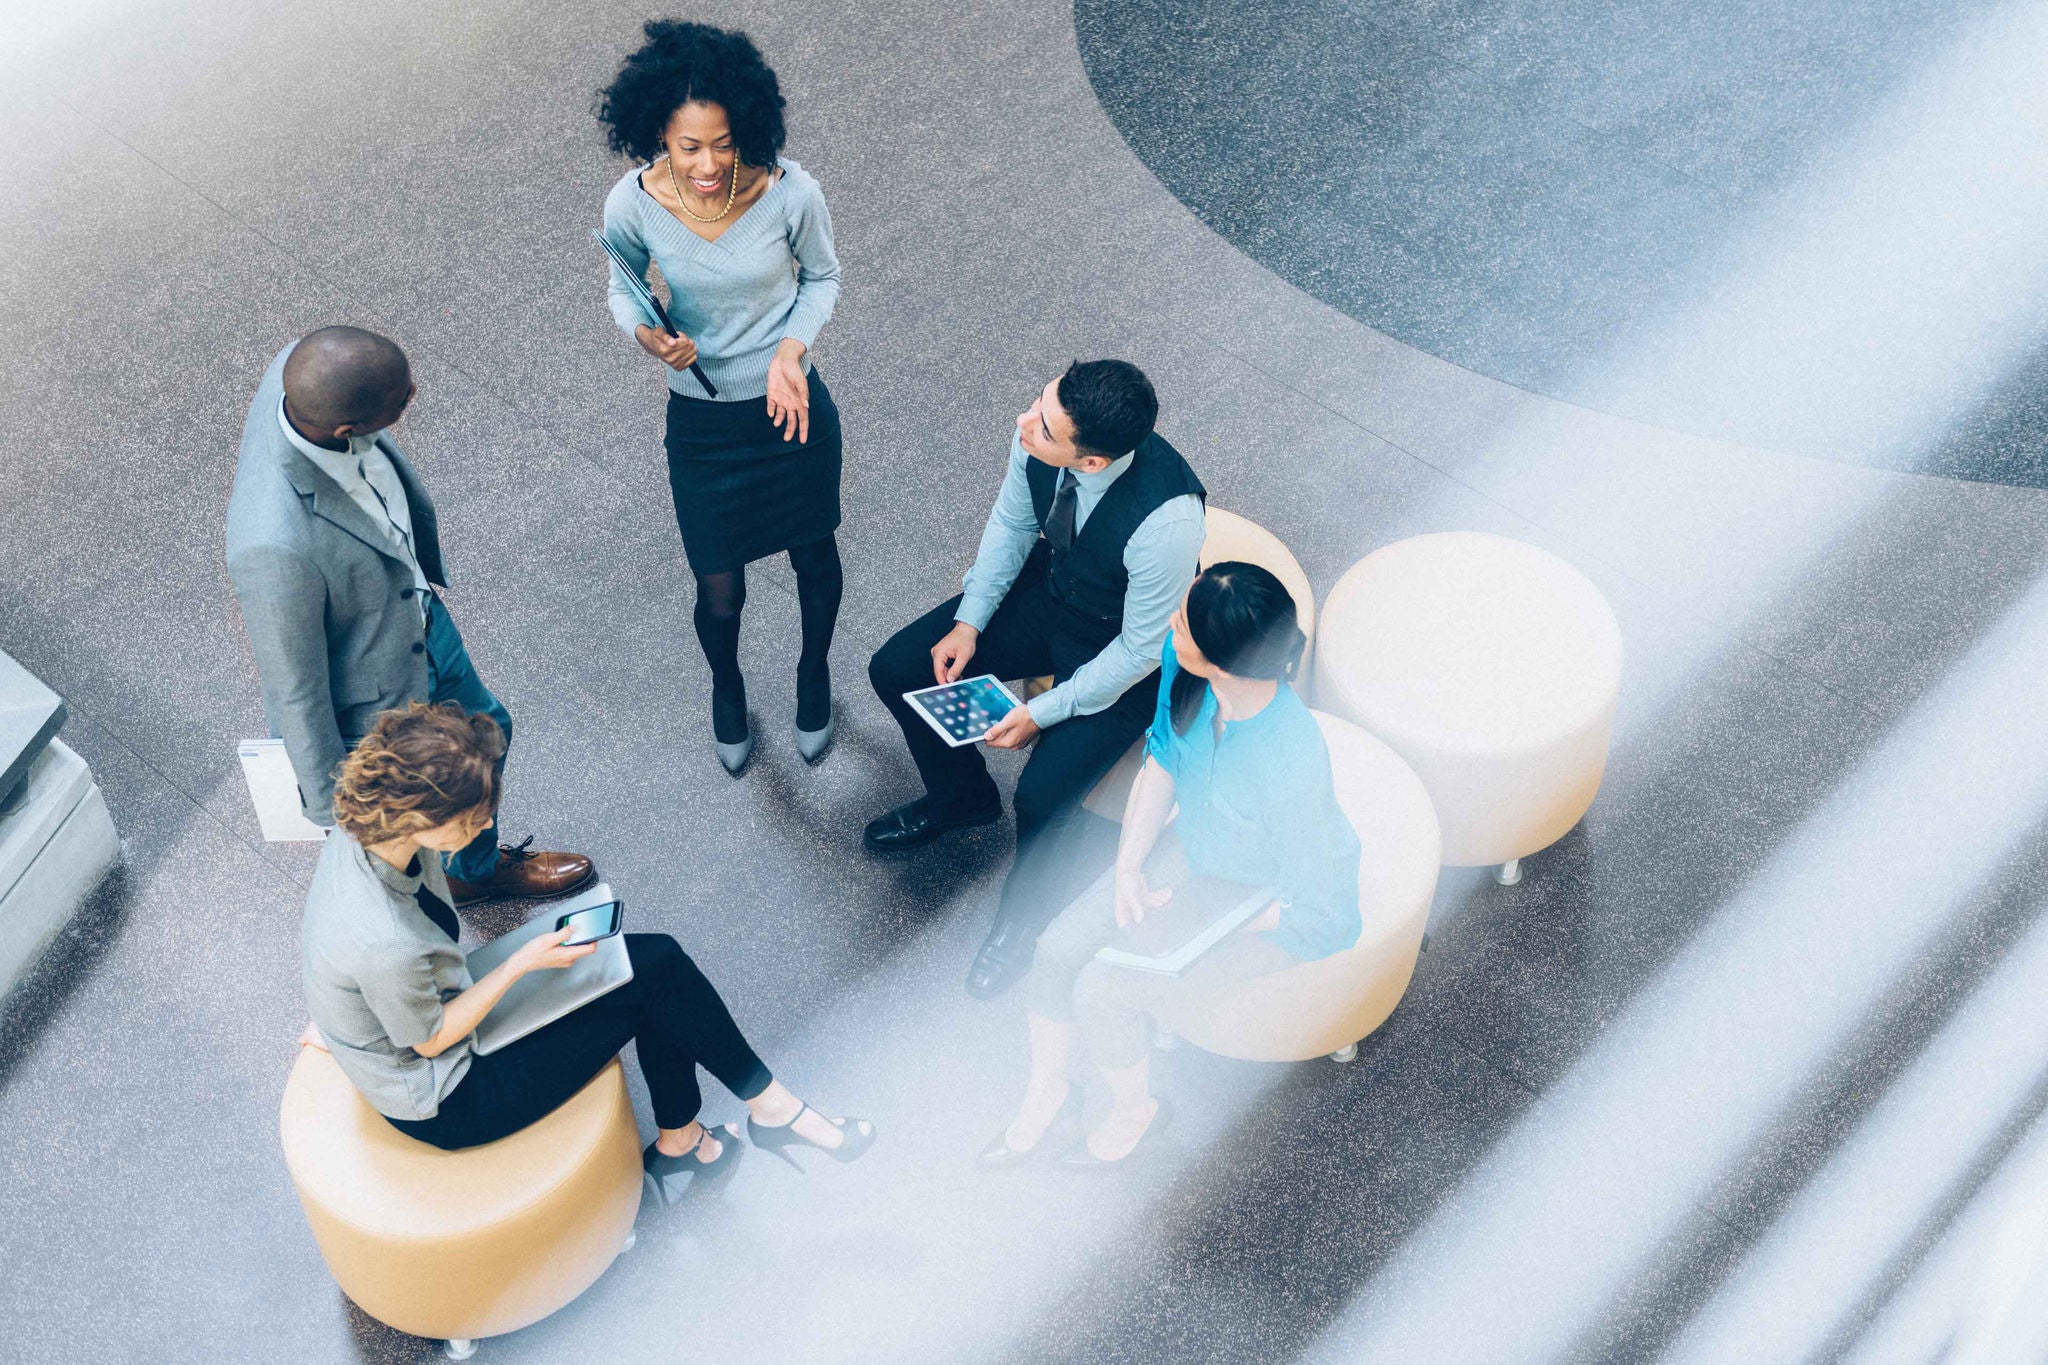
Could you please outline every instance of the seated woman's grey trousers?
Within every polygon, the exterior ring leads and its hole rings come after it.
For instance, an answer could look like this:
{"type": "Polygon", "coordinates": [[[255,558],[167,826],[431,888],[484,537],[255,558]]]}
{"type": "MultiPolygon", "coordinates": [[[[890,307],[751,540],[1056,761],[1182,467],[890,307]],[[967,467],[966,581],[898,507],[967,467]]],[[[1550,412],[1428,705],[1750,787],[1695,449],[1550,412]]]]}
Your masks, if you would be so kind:
{"type": "MultiPolygon", "coordinates": [[[[1201,1012],[1206,998],[1221,996],[1243,981],[1295,964],[1296,958],[1260,933],[1234,932],[1199,958],[1178,977],[1098,962],[1094,955],[1117,938],[1113,868],[1101,876],[1052,922],[1038,943],[1032,968],[1023,985],[1029,1012],[1052,1021],[1077,1023],[1090,1060],[1103,1070],[1119,1070],[1136,1064],[1148,1054],[1152,1020],[1162,1012],[1201,1012]]],[[[1186,886],[1191,878],[1181,846],[1170,828],[1162,834],[1145,868],[1152,888],[1186,886]]]]}

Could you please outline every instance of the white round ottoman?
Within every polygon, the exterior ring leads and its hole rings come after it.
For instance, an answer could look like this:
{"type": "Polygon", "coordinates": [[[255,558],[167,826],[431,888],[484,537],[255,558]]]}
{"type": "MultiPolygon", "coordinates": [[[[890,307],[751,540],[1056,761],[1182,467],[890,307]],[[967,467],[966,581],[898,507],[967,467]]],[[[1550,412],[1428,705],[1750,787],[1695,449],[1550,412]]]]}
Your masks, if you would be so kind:
{"type": "Polygon", "coordinates": [[[1317,708],[1354,721],[1392,747],[1413,768],[1437,806],[1445,865],[1500,865],[1499,879],[1508,885],[1520,878],[1519,860],[1553,843],[1584,816],[1604,773],[1620,684],[1622,649],[1618,625],[1603,596],[1582,573],[1549,552],[1503,537],[1473,531],[1422,535],[1384,547],[1353,566],[1333,588],[1323,608],[1314,676],[1317,708]]]}

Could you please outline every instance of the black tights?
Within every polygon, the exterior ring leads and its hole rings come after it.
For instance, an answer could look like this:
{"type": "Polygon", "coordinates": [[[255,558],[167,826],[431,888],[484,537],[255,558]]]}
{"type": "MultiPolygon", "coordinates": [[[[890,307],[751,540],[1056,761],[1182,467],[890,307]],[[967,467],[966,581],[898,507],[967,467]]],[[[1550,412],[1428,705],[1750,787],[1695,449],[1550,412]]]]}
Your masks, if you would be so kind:
{"type": "MultiPolygon", "coordinates": [[[[822,729],[830,719],[829,651],[843,592],[843,571],[834,535],[791,548],[788,553],[796,578],[803,640],[797,671],[797,727],[806,730],[822,729]]],[[[721,743],[740,743],[748,733],[746,695],[738,657],[740,622],[747,595],[744,568],[697,576],[693,623],[712,674],[714,737],[721,743]]]]}

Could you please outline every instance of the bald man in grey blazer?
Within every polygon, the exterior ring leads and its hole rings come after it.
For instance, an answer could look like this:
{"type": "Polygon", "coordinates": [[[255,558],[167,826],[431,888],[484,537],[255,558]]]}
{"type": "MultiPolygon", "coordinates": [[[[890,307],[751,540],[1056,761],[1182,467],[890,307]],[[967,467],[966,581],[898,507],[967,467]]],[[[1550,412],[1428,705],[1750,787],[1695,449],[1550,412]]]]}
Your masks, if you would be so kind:
{"type": "MultiPolygon", "coordinates": [[[[433,504],[388,430],[415,393],[408,363],[395,342],[358,328],[331,327],[315,331],[278,354],[263,376],[246,420],[227,520],[227,561],[260,674],[267,715],[291,760],[307,817],[331,828],[334,774],[347,749],[369,730],[377,713],[415,701],[454,702],[468,712],[490,714],[510,740],[511,716],[478,678],[454,623],[433,587],[447,585],[433,504]]],[[[595,875],[588,857],[501,845],[496,823],[448,861],[449,882],[459,904],[497,897],[551,897],[575,891],[595,875]]]]}

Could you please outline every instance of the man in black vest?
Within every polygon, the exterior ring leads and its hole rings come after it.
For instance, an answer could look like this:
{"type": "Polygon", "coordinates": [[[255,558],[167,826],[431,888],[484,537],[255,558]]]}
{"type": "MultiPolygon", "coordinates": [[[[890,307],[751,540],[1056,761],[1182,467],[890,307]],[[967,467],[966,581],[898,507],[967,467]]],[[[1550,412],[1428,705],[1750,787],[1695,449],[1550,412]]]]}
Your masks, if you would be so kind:
{"type": "Polygon", "coordinates": [[[927,844],[953,828],[991,823],[1001,816],[1000,795],[975,747],[950,748],[902,697],[905,692],[984,673],[1006,680],[1052,675],[1054,687],[1007,715],[986,738],[993,747],[1017,749],[1038,741],[1014,792],[1018,850],[993,926],[968,973],[969,993],[992,998],[1023,975],[1040,931],[1090,879],[1074,855],[1082,799],[1145,731],[1156,704],[1158,664],[1170,621],[1194,576],[1204,535],[1204,488],[1175,449],[1152,431],[1158,406],[1150,381],[1126,361],[1075,362],[1018,418],[1008,471],[961,593],[898,632],[870,660],[870,680],[903,731],[926,788],[925,795],[869,823],[864,840],[872,852],[896,852],[927,844]]]}

